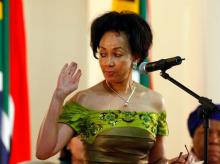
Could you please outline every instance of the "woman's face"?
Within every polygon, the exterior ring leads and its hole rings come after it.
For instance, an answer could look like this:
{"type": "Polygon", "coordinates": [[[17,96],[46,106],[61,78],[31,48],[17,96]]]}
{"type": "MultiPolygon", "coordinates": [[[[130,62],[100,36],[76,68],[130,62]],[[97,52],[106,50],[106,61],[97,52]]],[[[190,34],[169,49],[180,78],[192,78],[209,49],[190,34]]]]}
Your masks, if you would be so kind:
{"type": "Polygon", "coordinates": [[[99,44],[99,51],[98,49],[99,54],[98,54],[100,66],[102,70],[104,76],[107,81],[112,82],[121,82],[125,80],[127,80],[131,77],[132,65],[132,57],[130,48],[128,42],[127,36],[122,32],[118,33],[119,32],[106,32],[102,37],[99,44]]]}
{"type": "MultiPolygon", "coordinates": [[[[208,146],[208,156],[209,162],[207,163],[214,164],[219,164],[220,162],[220,121],[212,120],[210,120],[209,134],[208,146]]],[[[202,160],[204,159],[203,155],[204,151],[204,145],[203,141],[204,131],[203,124],[201,124],[196,130],[193,137],[193,148],[195,152],[195,153],[200,160],[202,160]]]]}

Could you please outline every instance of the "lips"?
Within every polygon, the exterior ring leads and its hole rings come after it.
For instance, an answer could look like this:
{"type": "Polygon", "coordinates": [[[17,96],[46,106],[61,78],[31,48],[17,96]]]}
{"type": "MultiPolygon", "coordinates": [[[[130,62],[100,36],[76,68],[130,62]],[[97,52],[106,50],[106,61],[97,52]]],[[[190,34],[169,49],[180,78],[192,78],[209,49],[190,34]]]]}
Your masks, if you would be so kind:
{"type": "Polygon", "coordinates": [[[209,148],[208,153],[210,157],[213,156],[211,157],[216,157],[220,158],[220,151],[219,146],[217,147],[218,146],[214,146],[210,145],[209,148]]]}
{"type": "Polygon", "coordinates": [[[104,74],[107,76],[113,76],[114,75],[114,71],[104,71],[104,74]]]}
{"type": "Polygon", "coordinates": [[[220,155],[219,151],[209,151],[211,150],[208,151],[209,155],[214,155],[219,156],[220,155]]]}

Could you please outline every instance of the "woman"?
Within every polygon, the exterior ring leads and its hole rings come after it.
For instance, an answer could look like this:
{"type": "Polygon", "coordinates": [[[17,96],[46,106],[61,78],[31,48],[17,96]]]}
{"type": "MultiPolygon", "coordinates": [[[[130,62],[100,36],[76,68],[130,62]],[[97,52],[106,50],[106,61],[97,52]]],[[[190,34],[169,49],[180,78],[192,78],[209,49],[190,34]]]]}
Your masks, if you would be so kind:
{"type": "Polygon", "coordinates": [[[83,158],[84,152],[83,145],[81,141],[80,140],[80,136],[76,137],[73,137],[68,143],[61,151],[59,159],[60,163],[61,164],[72,164],[70,163],[78,164],[76,163],[80,164],[83,163],[84,157],[83,158]]]}
{"type": "MultiPolygon", "coordinates": [[[[187,120],[188,130],[190,135],[192,139],[192,148],[189,154],[189,161],[196,162],[204,163],[204,130],[202,112],[203,114],[203,108],[200,104],[196,109],[189,114],[188,121],[187,120]]],[[[208,143],[208,163],[211,164],[219,164],[220,162],[220,113],[218,112],[214,112],[209,115],[208,143]]],[[[220,104],[216,105],[217,109],[218,110],[220,110],[220,104]]]]}
{"type": "Polygon", "coordinates": [[[77,89],[81,74],[81,70],[77,68],[77,64],[73,62],[64,66],[59,76],[57,85],[52,98],[48,113],[41,127],[38,138],[36,156],[40,159],[46,159],[52,156],[61,150],[73,136],[80,135],[82,141],[84,145],[84,158],[82,163],[165,163],[168,161],[164,158],[163,137],[168,134],[168,129],[166,121],[166,114],[164,108],[164,101],[160,94],[142,86],[132,80],[132,67],[140,63],[147,57],[149,49],[152,43],[152,33],[148,24],[140,17],[134,13],[126,12],[110,12],[102,15],[94,20],[91,27],[91,45],[94,56],[98,60],[105,79],[99,83],[92,87],[77,93],[63,106],[64,100],[68,95],[77,89]]]}

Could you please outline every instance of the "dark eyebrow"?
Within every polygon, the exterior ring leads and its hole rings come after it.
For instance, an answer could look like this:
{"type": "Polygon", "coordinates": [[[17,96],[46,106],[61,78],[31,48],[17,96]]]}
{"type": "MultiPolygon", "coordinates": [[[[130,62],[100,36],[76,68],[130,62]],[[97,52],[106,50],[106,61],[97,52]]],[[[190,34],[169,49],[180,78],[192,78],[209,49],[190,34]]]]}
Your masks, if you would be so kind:
{"type": "Polygon", "coordinates": [[[101,46],[98,47],[100,48],[107,49],[101,46]]]}
{"type": "MultiPolygon", "coordinates": [[[[125,50],[121,47],[116,47],[112,49],[117,50],[121,50],[119,49],[123,50],[125,50]]],[[[106,49],[105,47],[99,46],[99,48],[106,49]]]]}
{"type": "Polygon", "coordinates": [[[114,47],[116,48],[112,48],[115,50],[125,50],[121,47],[114,47]]]}

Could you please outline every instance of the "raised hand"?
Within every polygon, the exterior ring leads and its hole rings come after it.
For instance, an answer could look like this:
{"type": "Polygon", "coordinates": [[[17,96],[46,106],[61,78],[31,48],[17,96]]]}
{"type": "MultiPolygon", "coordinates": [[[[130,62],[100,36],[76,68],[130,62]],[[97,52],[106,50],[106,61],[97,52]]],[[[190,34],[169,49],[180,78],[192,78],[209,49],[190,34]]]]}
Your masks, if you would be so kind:
{"type": "Polygon", "coordinates": [[[81,75],[81,70],[79,69],[77,69],[77,63],[73,62],[69,63],[71,64],[65,64],[60,73],[59,76],[57,83],[56,93],[59,98],[64,99],[72,92],[76,90],[78,87],[79,82],[81,75]]]}

